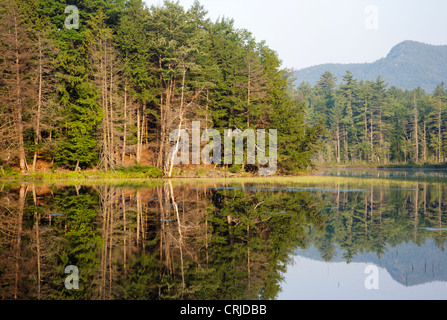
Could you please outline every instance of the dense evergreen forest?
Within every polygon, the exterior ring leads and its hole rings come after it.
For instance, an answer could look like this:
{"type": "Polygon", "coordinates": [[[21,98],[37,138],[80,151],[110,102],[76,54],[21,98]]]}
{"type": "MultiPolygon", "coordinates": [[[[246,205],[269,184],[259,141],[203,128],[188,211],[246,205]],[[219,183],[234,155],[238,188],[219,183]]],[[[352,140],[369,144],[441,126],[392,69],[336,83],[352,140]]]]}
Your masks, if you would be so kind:
{"type": "Polygon", "coordinates": [[[200,121],[202,130],[213,128],[223,134],[225,129],[278,129],[278,172],[287,174],[302,171],[316,164],[444,163],[447,146],[446,107],[447,91],[441,83],[433,93],[426,93],[420,87],[410,91],[388,86],[380,77],[375,81],[359,81],[348,71],[339,86],[331,73],[326,71],[314,87],[305,82],[296,87],[292,71],[282,68],[280,57],[262,41],[258,43],[249,31],[235,28],[232,20],[225,18],[212,22],[198,1],[187,10],[177,2],[165,1],[163,5],[147,7],[142,0],[115,0],[73,1],[71,8],[62,0],[0,0],[0,167],[29,172],[57,168],[75,170],[95,168],[106,171],[133,165],[153,166],[167,172],[172,162],[169,153],[173,144],[169,139],[170,133],[179,128],[191,131],[192,121],[200,121]]]}
{"type": "Polygon", "coordinates": [[[336,85],[336,80],[333,74],[326,71],[314,87],[304,82],[298,87],[297,94],[298,101],[306,101],[306,120],[308,124],[313,124],[323,120],[327,130],[323,140],[323,144],[316,157],[319,163],[334,164],[436,164],[440,163],[444,164],[447,150],[447,114],[446,109],[447,91],[443,83],[439,84],[433,93],[427,93],[419,87],[412,90],[404,90],[390,86],[379,76],[376,81],[357,81],[354,74],[347,70],[340,85],[336,85]]]}
{"type": "Polygon", "coordinates": [[[157,167],[165,171],[169,167],[170,133],[177,128],[191,130],[191,121],[201,121],[202,129],[213,128],[221,132],[225,129],[277,129],[279,133],[278,142],[278,161],[281,172],[295,172],[305,169],[311,164],[310,157],[316,150],[323,130],[321,123],[311,127],[305,124],[304,104],[294,99],[291,72],[282,68],[278,55],[263,42],[257,42],[248,30],[236,29],[232,20],[224,18],[214,22],[210,21],[204,8],[197,1],[190,9],[185,9],[177,2],[165,1],[163,5],[147,7],[142,0],[111,0],[71,1],[77,12],[67,5],[65,0],[1,0],[0,13],[0,168],[15,168],[23,172],[39,171],[41,163],[51,164],[51,168],[112,170],[119,167],[138,164],[157,167]]]}

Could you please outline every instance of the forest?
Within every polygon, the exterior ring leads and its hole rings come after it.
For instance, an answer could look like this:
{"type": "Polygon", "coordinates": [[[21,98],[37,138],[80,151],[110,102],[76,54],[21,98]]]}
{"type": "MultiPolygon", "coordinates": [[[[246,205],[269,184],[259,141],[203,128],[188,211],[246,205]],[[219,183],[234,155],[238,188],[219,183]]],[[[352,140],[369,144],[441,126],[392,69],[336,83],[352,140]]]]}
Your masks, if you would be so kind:
{"type": "MultiPolygon", "coordinates": [[[[339,85],[333,74],[325,72],[314,87],[308,83],[295,84],[294,71],[283,67],[279,55],[263,41],[257,41],[248,30],[236,29],[232,19],[221,18],[214,22],[210,20],[204,7],[197,1],[187,10],[177,2],[165,1],[162,5],[149,7],[141,0],[116,0],[74,1],[70,7],[62,0],[0,0],[0,172],[30,173],[52,170],[99,170],[105,172],[136,166],[152,167],[165,175],[172,167],[170,134],[176,129],[192,130],[192,121],[200,121],[203,129],[217,129],[222,135],[225,129],[276,129],[278,133],[278,174],[295,174],[316,166],[360,164],[365,165],[444,164],[447,147],[446,107],[447,91],[442,82],[431,94],[418,87],[412,90],[403,90],[387,84],[380,76],[374,81],[357,81],[354,74],[347,71],[339,85]]],[[[261,165],[253,167],[241,165],[221,166],[232,172],[256,171],[261,165]]]]}
{"type": "Polygon", "coordinates": [[[445,164],[447,145],[446,109],[447,93],[444,83],[440,83],[432,93],[428,93],[419,87],[412,90],[403,90],[393,86],[389,87],[385,80],[379,77],[374,81],[357,81],[354,74],[347,70],[340,85],[336,85],[337,81],[332,73],[326,71],[314,87],[304,82],[299,85],[296,95],[298,101],[306,102],[306,123],[311,125],[323,120],[326,131],[325,135],[322,140],[322,146],[315,157],[317,162],[323,164],[359,164],[382,165],[392,164],[401,165],[445,164]]]}
{"type": "Polygon", "coordinates": [[[319,146],[318,142],[323,131],[322,123],[318,122],[313,126],[306,124],[304,105],[295,99],[291,72],[281,67],[281,59],[265,43],[256,41],[249,31],[236,29],[231,19],[222,18],[214,22],[210,21],[204,8],[197,2],[187,10],[177,2],[165,1],[163,5],[147,7],[142,0],[115,0],[73,1],[68,8],[65,0],[1,0],[0,25],[0,168],[30,173],[45,169],[80,170],[94,169],[108,171],[136,165],[150,166],[166,172],[170,165],[169,153],[172,146],[168,136],[175,129],[191,130],[191,121],[201,121],[202,127],[215,129],[222,133],[226,129],[275,129],[281,133],[278,139],[278,161],[280,171],[290,173],[302,171],[312,165],[310,158],[319,146]]]}

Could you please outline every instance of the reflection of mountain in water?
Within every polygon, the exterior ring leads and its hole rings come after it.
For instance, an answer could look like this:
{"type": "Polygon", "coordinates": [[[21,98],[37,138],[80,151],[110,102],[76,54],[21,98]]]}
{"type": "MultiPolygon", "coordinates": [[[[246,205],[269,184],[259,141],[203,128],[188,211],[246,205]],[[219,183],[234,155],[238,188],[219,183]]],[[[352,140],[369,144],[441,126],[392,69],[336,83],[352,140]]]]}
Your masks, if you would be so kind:
{"type": "Polygon", "coordinates": [[[102,185],[93,187],[81,186],[37,186],[23,184],[9,188],[0,188],[0,246],[0,299],[87,299],[202,300],[230,300],[275,299],[281,288],[281,280],[290,257],[297,247],[315,247],[297,253],[314,260],[336,261],[342,261],[374,263],[386,269],[397,282],[407,286],[438,280],[447,281],[447,257],[443,250],[447,241],[447,232],[431,230],[447,228],[447,183],[389,182],[324,178],[325,183],[268,183],[196,184],[182,183],[176,186],[169,181],[155,187],[102,185]],[[74,292],[65,289],[61,276],[66,265],[76,265],[86,276],[81,278],[80,289],[74,292]]]}
{"type": "MultiPolygon", "coordinates": [[[[436,245],[433,240],[428,240],[420,246],[410,243],[401,244],[393,248],[388,245],[386,251],[380,259],[375,253],[366,253],[359,254],[353,257],[352,262],[371,263],[386,269],[396,281],[406,286],[412,286],[435,281],[443,281],[447,282],[447,252],[441,250],[436,245]]],[[[316,260],[322,261],[321,253],[314,245],[308,249],[298,249],[294,252],[297,255],[316,260]]],[[[337,247],[335,257],[329,262],[344,262],[343,255],[343,251],[337,247]]]]}

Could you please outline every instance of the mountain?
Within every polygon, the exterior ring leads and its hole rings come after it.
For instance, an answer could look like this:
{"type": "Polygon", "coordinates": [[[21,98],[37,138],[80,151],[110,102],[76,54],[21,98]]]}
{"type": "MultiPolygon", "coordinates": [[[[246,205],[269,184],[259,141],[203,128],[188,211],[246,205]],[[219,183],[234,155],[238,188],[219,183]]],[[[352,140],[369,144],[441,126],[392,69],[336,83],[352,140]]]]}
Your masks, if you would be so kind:
{"type": "MultiPolygon", "coordinates": [[[[433,240],[429,240],[421,244],[417,245],[410,243],[404,243],[394,246],[387,245],[386,249],[380,258],[375,254],[370,252],[357,253],[353,258],[351,263],[357,262],[362,263],[372,263],[387,270],[393,279],[403,285],[408,287],[436,281],[447,282],[447,255],[445,251],[441,251],[433,240]]],[[[314,245],[307,249],[295,249],[295,255],[304,257],[318,261],[324,261],[319,250],[314,245]]],[[[345,262],[343,255],[344,251],[337,247],[334,256],[331,260],[330,263],[341,262],[345,262]]]]}
{"type": "Polygon", "coordinates": [[[358,80],[370,80],[375,81],[379,75],[391,86],[395,86],[399,88],[411,90],[417,87],[421,87],[429,93],[433,92],[436,86],[442,82],[447,82],[447,45],[443,45],[437,46],[414,41],[404,41],[393,47],[387,56],[372,63],[346,64],[324,64],[306,68],[296,71],[295,75],[297,84],[303,82],[308,82],[313,86],[324,72],[329,71],[334,74],[338,82],[341,82],[344,75],[348,69],[358,80]]]}

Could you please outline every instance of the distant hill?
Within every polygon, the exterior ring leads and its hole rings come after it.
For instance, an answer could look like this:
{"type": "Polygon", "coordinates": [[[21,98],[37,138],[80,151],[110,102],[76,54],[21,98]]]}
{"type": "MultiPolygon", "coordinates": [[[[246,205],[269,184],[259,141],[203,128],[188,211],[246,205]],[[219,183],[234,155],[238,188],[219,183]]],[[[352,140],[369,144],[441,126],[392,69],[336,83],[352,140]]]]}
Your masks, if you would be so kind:
{"type": "MultiPolygon", "coordinates": [[[[418,246],[412,243],[403,243],[393,247],[387,244],[385,252],[379,260],[376,254],[367,252],[359,253],[353,257],[352,263],[356,262],[371,263],[386,269],[389,272],[393,279],[405,286],[413,286],[436,281],[447,281],[447,256],[446,252],[439,249],[433,240],[428,240],[418,246]]],[[[307,249],[296,249],[294,254],[318,261],[323,261],[321,254],[314,245],[307,249]]],[[[329,262],[345,262],[343,255],[343,251],[337,247],[335,257],[329,262]]]]}
{"type": "Polygon", "coordinates": [[[370,80],[374,81],[379,75],[391,86],[395,86],[402,89],[407,89],[411,90],[417,87],[425,89],[428,93],[432,93],[436,86],[442,82],[447,83],[447,45],[438,46],[412,41],[405,41],[393,47],[387,56],[372,63],[352,64],[326,64],[314,66],[296,71],[297,84],[303,82],[309,82],[312,86],[317,82],[325,71],[329,71],[334,74],[340,84],[344,75],[348,69],[358,80],[370,80]]]}

